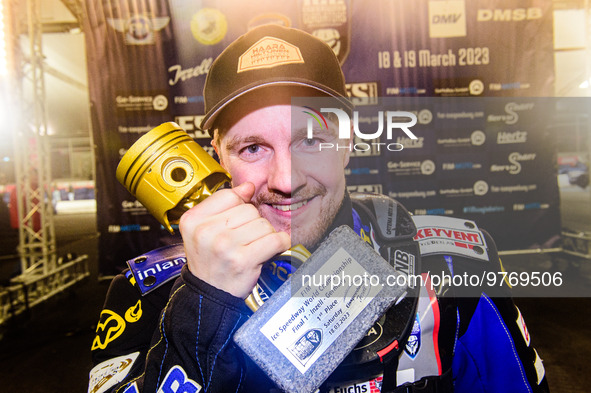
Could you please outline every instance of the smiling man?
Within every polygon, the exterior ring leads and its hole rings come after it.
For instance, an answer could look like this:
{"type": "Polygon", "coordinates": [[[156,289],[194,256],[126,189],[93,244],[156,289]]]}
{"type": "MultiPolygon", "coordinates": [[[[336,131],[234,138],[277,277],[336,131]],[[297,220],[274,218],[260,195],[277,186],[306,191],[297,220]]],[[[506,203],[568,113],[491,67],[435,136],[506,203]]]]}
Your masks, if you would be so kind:
{"type": "MultiPolygon", "coordinates": [[[[385,196],[347,194],[345,172],[350,152],[346,149],[318,149],[321,143],[337,143],[337,126],[330,121],[309,138],[307,108],[292,105],[291,97],[331,97],[343,108],[349,108],[343,75],[336,57],[327,45],[305,32],[273,25],[253,29],[230,45],[211,66],[205,86],[206,114],[201,127],[210,131],[222,166],[232,175],[232,188],[219,191],[181,216],[180,226],[187,263],[178,279],[141,298],[133,286],[133,277],[120,276],[113,282],[105,306],[108,318],[124,314],[141,303],[142,316],[124,326],[123,333],[98,340],[92,351],[96,366],[91,373],[90,392],[277,392],[272,383],[232,342],[232,335],[252,314],[243,302],[256,285],[265,261],[299,243],[312,251],[337,226],[348,225],[393,264],[402,251],[394,247],[401,234],[414,232],[413,220],[403,207],[385,196]]],[[[403,300],[384,315],[348,359],[320,389],[327,392],[364,391],[401,392],[544,392],[548,390],[541,359],[531,345],[523,319],[509,297],[508,288],[466,288],[471,296],[459,297],[445,284],[434,290],[420,287],[420,296],[403,300]]],[[[485,248],[477,259],[469,248],[458,248],[452,255],[423,248],[423,266],[412,266],[416,273],[441,271],[449,275],[501,269],[492,238],[477,228],[471,228],[485,248]]],[[[438,222],[452,227],[466,224],[464,220],[441,217],[438,222]]],[[[101,316],[103,326],[109,321],[101,316]]]]}
{"type": "Polygon", "coordinates": [[[344,169],[348,162],[349,153],[346,149],[323,152],[319,150],[319,143],[336,142],[335,126],[331,121],[328,129],[315,130],[313,138],[307,138],[307,108],[292,107],[291,98],[297,94],[303,96],[312,92],[302,88],[280,88],[275,86],[271,95],[266,89],[250,93],[248,99],[236,100],[237,111],[229,110],[230,119],[219,119],[220,127],[215,128],[213,144],[224,167],[233,174],[233,185],[251,182],[256,186],[252,202],[277,231],[284,231],[290,235],[293,243],[313,247],[325,232],[342,203],[345,192],[345,182],[344,169]],[[237,120],[232,124],[232,118],[237,120]]]}

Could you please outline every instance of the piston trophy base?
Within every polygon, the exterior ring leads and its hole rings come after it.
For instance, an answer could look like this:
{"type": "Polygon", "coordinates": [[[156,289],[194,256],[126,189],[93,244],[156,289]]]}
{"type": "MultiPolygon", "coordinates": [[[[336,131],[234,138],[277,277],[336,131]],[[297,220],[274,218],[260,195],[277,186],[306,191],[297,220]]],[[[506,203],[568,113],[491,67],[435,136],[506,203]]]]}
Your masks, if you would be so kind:
{"type": "MultiPolygon", "coordinates": [[[[354,232],[349,227],[343,226],[334,230],[315,252],[235,334],[234,339],[238,346],[283,390],[290,393],[312,393],[323,383],[364,336],[378,318],[397,300],[406,295],[407,287],[385,285],[385,277],[390,276],[394,278],[400,274],[354,232]]],[[[405,281],[393,279],[388,282],[405,281]]]]}

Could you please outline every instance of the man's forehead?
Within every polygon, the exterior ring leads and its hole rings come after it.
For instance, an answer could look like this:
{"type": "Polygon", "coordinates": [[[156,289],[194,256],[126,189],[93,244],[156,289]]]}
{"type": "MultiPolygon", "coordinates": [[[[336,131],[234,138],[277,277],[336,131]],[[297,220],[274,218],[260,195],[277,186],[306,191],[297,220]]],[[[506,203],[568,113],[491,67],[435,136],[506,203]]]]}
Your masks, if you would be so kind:
{"type": "Polygon", "coordinates": [[[249,122],[246,126],[240,127],[233,127],[225,132],[220,136],[229,150],[245,144],[264,144],[271,143],[272,139],[276,140],[279,134],[286,139],[288,138],[294,141],[308,138],[310,128],[312,131],[312,137],[319,137],[329,139],[336,137],[338,133],[338,126],[330,120],[327,121],[328,127],[323,124],[318,124],[315,119],[310,125],[307,118],[299,115],[301,112],[299,108],[284,108],[291,109],[291,115],[284,124],[280,125],[276,123],[262,124],[257,125],[256,122],[249,122]]]}

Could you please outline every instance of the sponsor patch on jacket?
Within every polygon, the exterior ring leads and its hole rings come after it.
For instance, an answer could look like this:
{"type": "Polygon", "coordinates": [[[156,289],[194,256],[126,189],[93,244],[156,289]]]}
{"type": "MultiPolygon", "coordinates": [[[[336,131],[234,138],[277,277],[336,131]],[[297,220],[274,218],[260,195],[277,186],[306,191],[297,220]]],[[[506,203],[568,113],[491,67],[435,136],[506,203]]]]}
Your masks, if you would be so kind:
{"type": "Polygon", "coordinates": [[[158,390],[158,393],[176,393],[180,392],[187,393],[197,393],[201,391],[202,387],[196,382],[188,378],[183,368],[178,365],[171,368],[167,374],[158,390]]]}
{"type": "Polygon", "coordinates": [[[134,277],[140,292],[144,295],[152,291],[171,280],[179,276],[182,268],[186,263],[186,258],[184,254],[184,248],[182,243],[159,248],[127,261],[127,263],[134,277]]]}
{"type": "Polygon", "coordinates": [[[420,249],[423,256],[434,254],[451,254],[464,256],[485,261],[489,260],[487,249],[487,245],[484,236],[473,221],[463,219],[448,217],[428,215],[422,215],[420,216],[413,216],[413,220],[417,228],[417,233],[414,239],[419,242],[420,249]]]}
{"type": "Polygon", "coordinates": [[[123,380],[129,373],[133,364],[139,355],[139,351],[131,354],[121,356],[108,360],[97,365],[90,371],[89,378],[89,384],[88,393],[101,393],[105,392],[112,387],[123,380]]]}
{"type": "Polygon", "coordinates": [[[329,385],[329,393],[380,393],[381,391],[383,377],[380,376],[376,378],[368,381],[360,381],[352,383],[348,382],[344,384],[340,385],[333,384],[329,385]]]}
{"type": "Polygon", "coordinates": [[[413,325],[412,330],[405,346],[405,351],[411,359],[415,359],[419,352],[421,345],[421,323],[419,318],[419,314],[417,312],[413,325]]]}
{"type": "Polygon", "coordinates": [[[124,393],[139,393],[139,388],[138,390],[137,384],[135,381],[134,383],[128,386],[123,392],[124,393]]]}
{"type": "Polygon", "coordinates": [[[305,63],[299,48],[283,40],[274,37],[266,36],[253,45],[245,52],[241,55],[239,59],[237,72],[266,68],[270,68],[281,65],[305,63]]]}
{"type": "Polygon", "coordinates": [[[123,317],[111,310],[103,309],[100,316],[99,322],[96,329],[96,335],[93,341],[91,349],[93,351],[99,349],[104,350],[108,345],[110,343],[122,335],[128,323],[135,323],[140,319],[143,313],[141,305],[141,300],[138,300],[136,304],[128,308],[123,317]]]}
{"type": "Polygon", "coordinates": [[[518,314],[516,321],[517,324],[521,332],[525,342],[528,347],[529,347],[531,340],[531,338],[523,317],[519,309],[519,308],[516,307],[518,314]]]}
{"type": "Polygon", "coordinates": [[[539,356],[536,350],[534,348],[535,355],[535,359],[534,366],[536,371],[537,377],[537,384],[539,385],[542,381],[545,375],[545,369],[543,365],[542,359],[539,356]]]}

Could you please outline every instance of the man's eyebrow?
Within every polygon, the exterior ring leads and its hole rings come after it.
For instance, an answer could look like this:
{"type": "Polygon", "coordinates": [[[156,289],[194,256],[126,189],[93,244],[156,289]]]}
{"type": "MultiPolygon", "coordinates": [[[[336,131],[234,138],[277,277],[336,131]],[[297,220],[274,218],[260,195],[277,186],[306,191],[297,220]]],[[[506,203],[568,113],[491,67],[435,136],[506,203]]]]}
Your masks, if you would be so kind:
{"type": "Polygon", "coordinates": [[[264,144],[264,139],[258,136],[251,135],[244,137],[238,136],[234,136],[228,139],[226,143],[226,150],[230,151],[235,150],[238,146],[246,144],[264,144]]]}
{"type": "MultiPolygon", "coordinates": [[[[329,126],[328,131],[323,125],[321,129],[317,127],[313,128],[313,136],[317,136],[324,135],[328,137],[332,137],[333,138],[337,136],[337,132],[335,128],[329,122],[329,126]]],[[[295,129],[292,129],[292,139],[307,139],[307,132],[308,132],[307,128],[299,128],[295,129]]]]}

